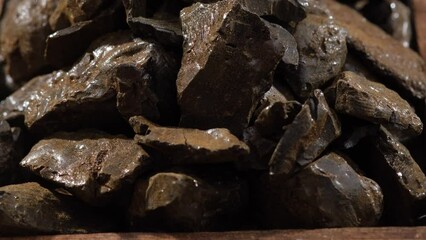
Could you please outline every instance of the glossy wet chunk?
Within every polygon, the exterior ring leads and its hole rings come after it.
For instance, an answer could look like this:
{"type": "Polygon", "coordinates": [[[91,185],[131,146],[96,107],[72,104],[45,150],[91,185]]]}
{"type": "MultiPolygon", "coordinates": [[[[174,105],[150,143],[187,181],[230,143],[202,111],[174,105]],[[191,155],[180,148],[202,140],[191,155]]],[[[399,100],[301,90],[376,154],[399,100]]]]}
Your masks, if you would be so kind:
{"type": "MultiPolygon", "coordinates": [[[[142,145],[155,149],[166,158],[166,162],[173,165],[178,164],[198,164],[217,163],[233,161],[238,161],[240,158],[249,153],[249,149],[246,144],[233,135],[226,129],[211,129],[203,131],[195,129],[176,128],[153,126],[149,126],[144,133],[135,136],[135,140],[142,145]]],[[[138,121],[135,119],[131,119],[131,123],[138,121]]],[[[140,128],[136,122],[134,128],[140,128]]]]}
{"type": "Polygon", "coordinates": [[[119,136],[113,136],[102,133],[78,132],[76,133],[59,133],[47,139],[41,141],[34,146],[26,157],[22,160],[20,164],[43,178],[64,187],[81,199],[93,205],[101,205],[113,201],[121,189],[125,186],[131,183],[144,171],[146,171],[149,164],[149,156],[135,141],[119,136]]]}
{"type": "Polygon", "coordinates": [[[72,129],[76,127],[101,125],[116,122],[118,118],[118,111],[126,118],[144,113],[150,119],[170,121],[169,116],[174,114],[175,106],[173,79],[176,74],[174,60],[162,52],[162,48],[153,43],[132,37],[128,32],[120,32],[104,36],[97,40],[86,54],[68,71],[59,71],[35,78],[0,104],[5,119],[18,115],[24,115],[26,126],[37,131],[50,131],[58,129],[72,129]],[[71,119],[62,117],[63,113],[73,115],[71,119]]]}
{"type": "Polygon", "coordinates": [[[185,42],[183,47],[184,53],[182,64],[177,81],[178,97],[182,113],[181,126],[206,129],[220,127],[225,127],[231,130],[234,134],[241,135],[243,128],[247,127],[249,121],[257,102],[271,86],[272,82],[265,78],[276,66],[287,50],[286,35],[286,30],[276,25],[272,25],[244,8],[237,0],[223,1],[213,4],[202,4],[198,3],[181,11],[181,17],[185,42]]]}
{"type": "Polygon", "coordinates": [[[395,92],[385,87],[383,84],[370,81],[363,77],[352,72],[344,72],[337,78],[336,89],[335,109],[339,112],[345,113],[375,123],[384,125],[397,136],[404,139],[419,135],[423,129],[423,125],[420,119],[408,102],[403,99],[395,92]]]}
{"type": "Polygon", "coordinates": [[[348,30],[348,44],[360,53],[368,63],[375,67],[376,71],[382,75],[389,77],[381,80],[387,82],[392,82],[410,93],[414,98],[423,99],[426,95],[426,83],[425,70],[426,68],[424,60],[416,53],[412,50],[404,47],[401,43],[391,37],[378,27],[365,20],[360,14],[346,6],[331,0],[323,0],[327,5],[331,14],[335,19],[336,23],[348,30]]]}
{"type": "Polygon", "coordinates": [[[413,0],[57,0],[0,0],[0,235],[21,235],[102,232],[193,232],[230,231],[255,231],[287,229],[424,225],[426,217],[426,132],[422,130],[426,117],[426,63],[420,56],[422,27],[420,1],[413,0]],[[411,23],[417,31],[417,39],[411,40],[411,23]],[[411,10],[415,13],[415,22],[410,19],[411,10]]]}

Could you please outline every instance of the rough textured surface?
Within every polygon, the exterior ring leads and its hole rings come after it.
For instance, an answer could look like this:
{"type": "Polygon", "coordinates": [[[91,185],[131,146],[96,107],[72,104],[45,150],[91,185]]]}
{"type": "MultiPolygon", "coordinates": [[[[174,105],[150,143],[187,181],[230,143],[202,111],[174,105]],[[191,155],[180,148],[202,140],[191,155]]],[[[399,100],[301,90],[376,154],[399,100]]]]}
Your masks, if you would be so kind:
{"type": "Polygon", "coordinates": [[[270,161],[270,174],[282,174],[287,175],[292,173],[297,169],[308,164],[317,158],[327,146],[341,134],[340,123],[333,110],[329,108],[323,93],[319,90],[315,90],[313,96],[306,101],[301,110],[292,123],[288,127],[278,144],[270,161]]]}
{"type": "Polygon", "coordinates": [[[41,141],[34,146],[29,153],[21,162],[21,166],[29,169],[36,174],[46,179],[64,187],[81,199],[93,205],[101,205],[112,200],[121,189],[128,184],[132,183],[143,171],[147,169],[149,162],[149,156],[137,143],[130,139],[127,139],[121,136],[113,136],[101,133],[93,132],[80,132],[76,133],[59,133],[47,139],[41,141]]]}
{"type": "Polygon", "coordinates": [[[112,221],[103,215],[98,215],[92,210],[81,203],[51,191],[41,186],[37,183],[27,183],[23,184],[5,186],[0,188],[0,227],[1,231],[0,235],[7,235],[50,234],[83,233],[110,231],[114,229],[112,221]]]}
{"type": "Polygon", "coordinates": [[[391,131],[396,134],[399,138],[404,139],[415,136],[420,135],[423,129],[423,125],[420,118],[416,114],[414,110],[407,101],[403,99],[395,92],[385,87],[383,84],[370,81],[363,77],[352,72],[344,72],[337,78],[335,106],[336,111],[351,115],[378,124],[382,124],[391,131]]]}
{"type": "Polygon", "coordinates": [[[236,162],[237,167],[244,170],[248,169],[265,170],[269,170],[269,162],[274,151],[277,145],[277,142],[263,136],[256,127],[250,127],[245,129],[243,135],[243,139],[245,143],[249,146],[250,150],[250,154],[241,161],[236,162]]]}
{"type": "Polygon", "coordinates": [[[186,174],[170,172],[156,174],[147,180],[142,180],[137,183],[129,211],[133,225],[140,225],[146,228],[154,226],[163,230],[182,231],[202,231],[226,228],[240,214],[245,205],[246,188],[244,182],[237,178],[225,180],[218,178],[219,180],[208,181],[186,174]]]}
{"type": "Polygon", "coordinates": [[[286,31],[277,25],[270,24],[260,18],[256,15],[247,11],[235,0],[209,4],[203,4],[197,3],[181,11],[181,18],[183,26],[184,40],[184,52],[181,69],[179,73],[177,82],[178,98],[182,110],[181,126],[205,129],[224,127],[230,129],[235,135],[241,135],[243,130],[248,124],[257,102],[271,86],[272,82],[265,77],[274,69],[287,50],[286,31]]]}
{"type": "Polygon", "coordinates": [[[312,91],[323,86],[328,81],[338,75],[344,65],[347,53],[346,40],[346,31],[334,23],[332,19],[324,16],[308,14],[310,15],[297,25],[294,35],[296,40],[299,53],[299,62],[298,66],[289,69],[289,74],[287,81],[295,93],[303,97],[308,97],[312,91]]]}
{"type": "MultiPolygon", "coordinates": [[[[135,138],[138,143],[156,150],[164,157],[169,164],[197,164],[216,163],[232,161],[238,161],[243,156],[249,154],[249,149],[247,145],[229,132],[227,129],[213,129],[202,131],[203,130],[178,128],[150,126],[142,135],[136,135],[135,138]]],[[[136,122],[136,118],[132,118],[130,122],[136,122]]],[[[137,126],[133,128],[142,128],[137,126]]]]}
{"type": "Polygon", "coordinates": [[[370,179],[360,175],[341,157],[335,153],[331,153],[315,161],[291,178],[286,181],[279,178],[271,178],[267,176],[263,176],[263,183],[257,191],[259,201],[257,205],[260,209],[262,218],[265,222],[268,228],[287,227],[302,227],[307,228],[330,227],[348,227],[371,226],[377,224],[382,212],[383,197],[379,185],[370,179]]]}
{"type": "Polygon", "coordinates": [[[49,0],[38,1],[30,0],[23,0],[21,1],[10,1],[6,6],[5,13],[1,22],[0,33],[0,51],[5,60],[5,73],[8,75],[10,87],[15,88],[23,84],[45,68],[48,64],[44,58],[44,50],[46,45],[45,41],[47,37],[52,31],[50,28],[48,19],[55,9],[57,5],[57,1],[49,0]]]}
{"type": "Polygon", "coordinates": [[[143,37],[150,37],[154,38],[161,43],[174,47],[181,47],[183,39],[181,25],[179,18],[179,12],[185,5],[180,1],[176,1],[158,0],[154,1],[148,0],[123,0],[123,3],[126,9],[128,23],[133,32],[143,37]]]}
{"type": "Polygon", "coordinates": [[[389,224],[413,224],[419,218],[425,215],[426,211],[423,207],[423,203],[426,198],[426,176],[412,157],[408,149],[386,130],[383,126],[379,131],[377,137],[371,139],[369,144],[374,146],[369,163],[369,172],[372,178],[379,183],[383,190],[385,197],[385,216],[389,224]]]}
{"type": "Polygon", "coordinates": [[[412,50],[404,47],[401,43],[391,37],[378,27],[369,22],[353,9],[331,0],[324,0],[331,13],[335,19],[336,23],[347,29],[348,33],[348,44],[360,53],[370,64],[376,68],[381,75],[388,76],[388,78],[383,78],[401,87],[415,98],[422,99],[426,98],[426,77],[425,73],[426,65],[422,58],[412,50]]]}
{"type": "Polygon", "coordinates": [[[117,118],[117,109],[126,118],[142,114],[151,119],[169,121],[173,119],[176,109],[174,81],[176,74],[174,61],[155,44],[136,38],[132,38],[128,32],[117,32],[103,37],[97,40],[86,54],[68,71],[58,71],[50,74],[35,78],[6,99],[0,105],[4,120],[24,114],[26,126],[36,131],[52,131],[52,129],[73,129],[73,127],[94,126],[111,123],[117,118]],[[63,118],[63,114],[69,114],[67,118],[63,118]]]}

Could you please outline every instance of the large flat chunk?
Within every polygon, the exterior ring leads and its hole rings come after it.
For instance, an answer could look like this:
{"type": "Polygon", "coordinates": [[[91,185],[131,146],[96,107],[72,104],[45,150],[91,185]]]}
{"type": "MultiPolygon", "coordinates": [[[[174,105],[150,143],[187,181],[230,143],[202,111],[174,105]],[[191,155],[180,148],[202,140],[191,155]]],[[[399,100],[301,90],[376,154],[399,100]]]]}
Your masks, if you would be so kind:
{"type": "Polygon", "coordinates": [[[287,50],[287,43],[286,38],[292,36],[279,26],[271,24],[245,9],[237,0],[233,0],[207,4],[197,3],[181,11],[181,17],[184,39],[182,67],[179,73],[177,82],[178,98],[182,111],[181,126],[204,129],[223,127],[228,128],[233,133],[239,136],[247,125],[258,101],[271,86],[273,82],[266,77],[276,66],[287,50]]]}
{"type": "Polygon", "coordinates": [[[377,69],[379,73],[385,76],[395,84],[401,87],[417,99],[424,99],[426,96],[426,76],[425,72],[426,66],[424,61],[419,55],[409,48],[406,48],[399,42],[386,33],[381,29],[368,21],[357,12],[349,7],[332,0],[323,0],[338,24],[347,29],[348,33],[348,44],[356,50],[373,66],[377,69]]]}
{"type": "Polygon", "coordinates": [[[115,229],[113,223],[109,218],[102,214],[100,215],[80,202],[70,199],[70,197],[62,196],[39,185],[38,183],[31,182],[22,184],[5,186],[0,188],[0,235],[10,235],[15,236],[20,235],[43,234],[61,234],[84,233],[110,231],[115,229]]]}
{"type": "Polygon", "coordinates": [[[58,133],[48,139],[42,140],[33,147],[28,155],[19,164],[45,179],[64,187],[81,199],[93,205],[103,205],[104,203],[111,202],[118,192],[125,186],[133,182],[147,167],[149,163],[149,156],[137,143],[130,139],[127,139],[121,136],[113,136],[102,133],[94,132],[79,132],[75,133],[58,133]]]}
{"type": "MultiPolygon", "coordinates": [[[[247,145],[229,132],[227,129],[214,129],[204,130],[165,127],[151,126],[147,128],[146,132],[135,136],[135,140],[144,146],[155,149],[158,153],[165,157],[169,164],[198,164],[217,163],[233,161],[237,161],[243,156],[249,154],[249,149],[247,145]]],[[[135,125],[136,118],[130,119],[135,125]]]]}
{"type": "Polygon", "coordinates": [[[308,164],[317,158],[325,149],[325,148],[341,134],[341,128],[339,120],[333,110],[328,106],[323,93],[319,90],[315,90],[313,96],[306,101],[301,110],[295,118],[293,122],[288,126],[284,134],[280,140],[269,163],[271,174],[280,174],[289,175],[299,168],[308,164]]]}
{"type": "Polygon", "coordinates": [[[423,125],[420,118],[416,114],[414,110],[407,101],[402,98],[395,92],[387,88],[383,84],[367,80],[366,78],[353,72],[345,71],[337,79],[336,88],[335,107],[336,111],[340,112],[378,124],[382,124],[397,136],[402,139],[413,137],[421,134],[423,129],[423,125]]]}

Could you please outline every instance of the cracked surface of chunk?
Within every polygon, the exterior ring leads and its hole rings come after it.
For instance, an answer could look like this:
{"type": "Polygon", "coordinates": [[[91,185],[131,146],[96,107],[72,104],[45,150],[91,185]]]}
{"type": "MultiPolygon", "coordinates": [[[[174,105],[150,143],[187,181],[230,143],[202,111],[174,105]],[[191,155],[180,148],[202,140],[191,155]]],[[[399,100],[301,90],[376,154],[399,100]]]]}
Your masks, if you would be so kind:
{"type": "Polygon", "coordinates": [[[264,182],[263,186],[259,186],[258,192],[260,201],[258,205],[269,228],[292,227],[314,228],[327,227],[350,227],[375,226],[378,222],[381,216],[383,207],[383,195],[379,185],[372,180],[358,174],[342,157],[335,153],[330,153],[313,162],[290,179],[286,180],[272,176],[264,176],[264,182]]]}
{"type": "Polygon", "coordinates": [[[336,111],[351,115],[378,124],[382,124],[399,138],[404,139],[422,134],[423,126],[421,120],[416,114],[414,110],[407,101],[403,99],[395,92],[387,88],[382,83],[373,82],[368,80],[364,77],[352,72],[346,71],[339,76],[336,85],[336,94],[335,107],[336,111]]]}
{"type": "Polygon", "coordinates": [[[129,212],[131,216],[133,225],[147,228],[154,227],[167,230],[182,231],[202,231],[227,228],[232,222],[241,212],[245,205],[246,197],[245,186],[244,182],[236,177],[233,179],[223,179],[216,177],[217,180],[210,181],[194,176],[181,173],[167,172],[162,173],[158,173],[146,180],[141,180],[136,184],[131,206],[129,212]]]}
{"type": "Polygon", "coordinates": [[[425,72],[426,66],[424,61],[417,53],[410,49],[405,47],[399,42],[386,33],[381,29],[368,21],[361,15],[357,12],[349,7],[332,0],[323,0],[329,9],[337,24],[348,30],[348,44],[360,54],[372,66],[383,76],[388,76],[385,79],[397,85],[406,91],[413,97],[419,99],[424,99],[426,96],[426,76],[425,72]]]}
{"type": "Polygon", "coordinates": [[[129,32],[118,32],[103,36],[96,41],[85,55],[68,71],[59,71],[35,78],[11,95],[0,104],[4,119],[24,115],[26,126],[35,131],[50,131],[57,129],[69,129],[85,127],[94,127],[119,120],[118,111],[126,118],[142,114],[152,120],[164,119],[169,120],[175,118],[176,105],[174,80],[177,72],[173,60],[156,44],[132,37],[129,32]],[[63,118],[64,114],[68,114],[68,118],[63,118]]]}
{"type": "Polygon", "coordinates": [[[100,232],[113,230],[113,222],[103,214],[99,215],[92,210],[81,203],[47,189],[34,182],[5,186],[0,188],[0,227],[1,231],[0,235],[18,235],[41,234],[62,234],[100,232]]]}
{"type": "Polygon", "coordinates": [[[276,66],[287,50],[286,30],[277,25],[271,24],[245,9],[237,0],[233,0],[207,4],[197,3],[181,11],[181,16],[184,38],[182,67],[179,73],[177,82],[178,98],[182,113],[180,125],[184,127],[207,129],[221,127],[227,128],[236,135],[241,136],[243,130],[247,125],[258,101],[271,86],[273,82],[266,77],[276,66]]]}
{"type": "Polygon", "coordinates": [[[93,205],[101,205],[113,201],[121,189],[127,185],[132,183],[143,171],[147,169],[149,162],[149,155],[135,142],[131,139],[127,139],[121,136],[114,136],[97,132],[87,132],[65,133],[56,134],[50,138],[42,140],[33,147],[28,155],[19,164],[45,179],[60,185],[64,187],[81,199],[93,205]]]}
{"type": "Polygon", "coordinates": [[[289,68],[289,75],[287,81],[295,93],[302,97],[308,97],[313,90],[321,87],[330,80],[339,74],[345,62],[347,53],[346,40],[346,31],[342,28],[335,24],[333,20],[327,17],[323,16],[309,14],[306,18],[297,25],[294,35],[296,40],[299,53],[299,65],[289,68]]]}
{"type": "Polygon", "coordinates": [[[328,106],[323,93],[319,90],[315,90],[313,96],[307,100],[294,120],[287,128],[284,134],[281,138],[270,160],[270,173],[275,175],[278,174],[288,175],[293,173],[299,168],[305,166],[317,158],[325,149],[330,143],[340,136],[341,132],[340,122],[333,110],[328,106]]]}
{"type": "Polygon", "coordinates": [[[149,126],[144,134],[135,136],[136,141],[144,146],[152,148],[165,157],[170,164],[196,164],[217,163],[233,161],[237,161],[243,156],[249,154],[249,149],[247,145],[229,132],[227,129],[213,129],[205,130],[165,127],[153,126],[149,126]]]}

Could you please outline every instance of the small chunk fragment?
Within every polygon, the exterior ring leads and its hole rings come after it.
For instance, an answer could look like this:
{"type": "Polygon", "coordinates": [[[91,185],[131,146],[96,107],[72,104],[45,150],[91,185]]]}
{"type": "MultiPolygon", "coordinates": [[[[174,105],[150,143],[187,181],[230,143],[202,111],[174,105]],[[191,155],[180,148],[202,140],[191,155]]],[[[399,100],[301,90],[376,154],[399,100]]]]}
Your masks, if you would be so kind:
{"type": "Polygon", "coordinates": [[[328,106],[323,93],[319,90],[315,90],[313,96],[306,101],[301,110],[292,123],[288,127],[278,144],[270,161],[270,173],[288,175],[293,173],[299,168],[308,164],[317,158],[325,149],[330,143],[340,136],[341,132],[341,128],[339,120],[333,110],[328,106]]]}

